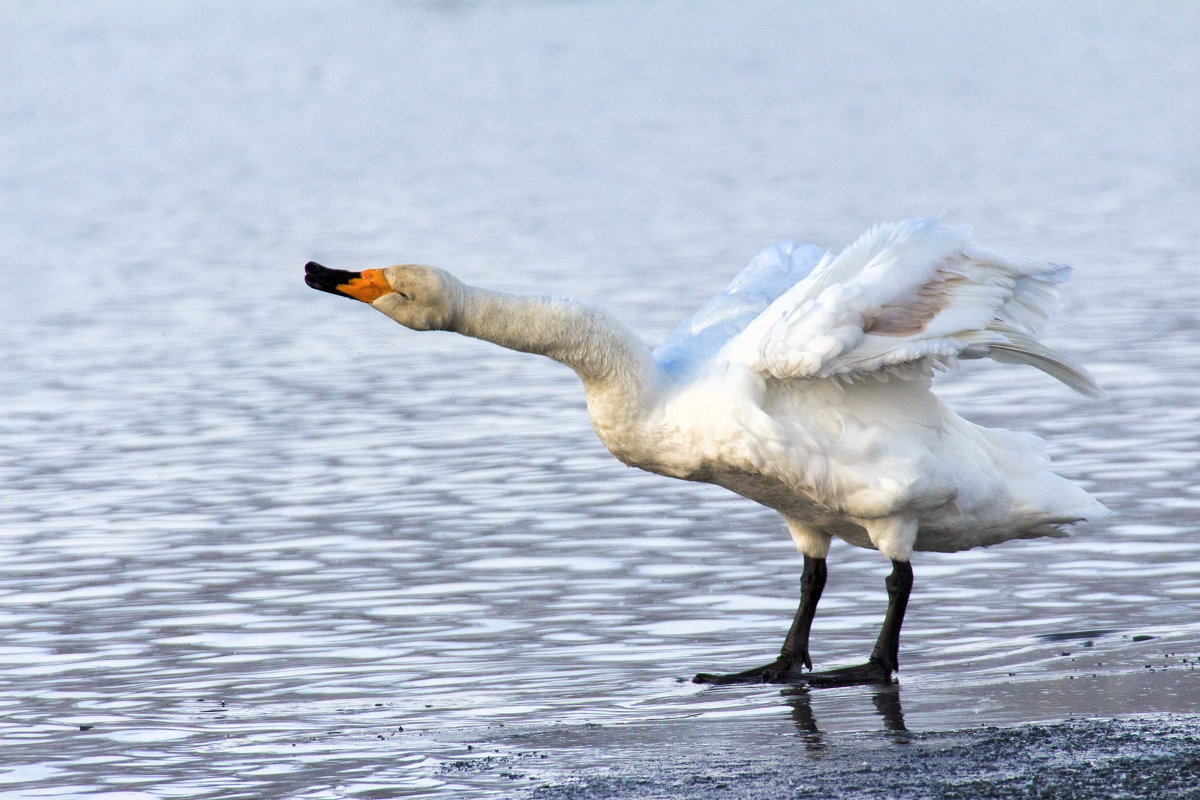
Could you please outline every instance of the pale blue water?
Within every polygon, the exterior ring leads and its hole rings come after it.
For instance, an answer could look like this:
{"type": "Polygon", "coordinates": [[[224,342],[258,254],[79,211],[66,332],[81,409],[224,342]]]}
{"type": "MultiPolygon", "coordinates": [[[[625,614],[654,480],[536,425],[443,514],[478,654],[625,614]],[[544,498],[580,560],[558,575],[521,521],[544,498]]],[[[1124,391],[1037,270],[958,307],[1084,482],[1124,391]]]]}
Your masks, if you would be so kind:
{"type": "MultiPolygon", "coordinates": [[[[786,748],[819,730],[870,737],[902,719],[914,731],[1083,716],[1200,712],[1199,331],[1200,15],[1192,5],[998,4],[926,14],[901,5],[532,3],[2,4],[0,13],[0,792],[4,797],[499,797],[611,765],[662,743],[786,748]],[[493,288],[584,296],[608,303],[656,342],[767,243],[791,237],[838,249],[875,221],[940,213],[972,225],[983,244],[1077,266],[1048,340],[1087,363],[1110,394],[1102,403],[1077,396],[1030,369],[981,365],[944,379],[941,390],[968,418],[1044,435],[1060,471],[1094,491],[1116,514],[1065,539],[920,558],[903,639],[900,693],[701,688],[676,678],[767,659],[777,648],[797,599],[800,563],[777,517],[727,493],[627,470],[592,435],[575,377],[562,366],[448,335],[415,335],[362,307],[307,290],[300,269],[309,258],[346,268],[423,260],[493,288]],[[520,782],[482,760],[499,754],[520,767],[520,782]]],[[[828,666],[862,658],[881,619],[885,565],[876,553],[836,546],[814,636],[814,658],[828,666]]]]}

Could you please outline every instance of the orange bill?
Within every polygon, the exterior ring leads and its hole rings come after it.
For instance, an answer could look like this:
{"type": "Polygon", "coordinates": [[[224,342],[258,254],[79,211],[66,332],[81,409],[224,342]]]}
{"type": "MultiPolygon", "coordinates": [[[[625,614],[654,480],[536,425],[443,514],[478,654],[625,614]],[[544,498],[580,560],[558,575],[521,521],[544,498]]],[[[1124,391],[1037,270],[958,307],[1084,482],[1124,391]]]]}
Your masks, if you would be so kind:
{"type": "Polygon", "coordinates": [[[370,269],[361,272],[359,276],[352,279],[346,283],[338,285],[336,288],[345,295],[369,304],[379,297],[392,291],[381,269],[370,269]]]}

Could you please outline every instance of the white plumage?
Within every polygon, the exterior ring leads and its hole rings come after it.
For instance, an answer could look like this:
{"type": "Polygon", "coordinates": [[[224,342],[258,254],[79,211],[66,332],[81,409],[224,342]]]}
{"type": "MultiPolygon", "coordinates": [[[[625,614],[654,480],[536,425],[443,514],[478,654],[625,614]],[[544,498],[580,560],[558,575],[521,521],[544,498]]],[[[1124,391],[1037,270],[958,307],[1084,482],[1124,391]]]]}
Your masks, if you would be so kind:
{"type": "MultiPolygon", "coordinates": [[[[1033,365],[1083,393],[1100,392],[1084,370],[1033,338],[1058,306],[1057,288],[1069,270],[1061,265],[997,254],[970,243],[965,230],[925,219],[875,227],[836,256],[786,241],[763,250],[734,280],[651,353],[628,327],[599,307],[577,301],[508,295],[466,286],[442,270],[408,265],[353,274],[309,264],[308,281],[314,288],[357,297],[411,328],[450,330],[561,360],[582,376],[594,429],[611,452],[629,465],[672,477],[718,484],[780,512],[806,562],[806,594],[780,658],[765,667],[707,680],[799,680],[807,654],[808,626],[824,581],[824,562],[833,536],[881,551],[911,583],[910,556],[914,550],[952,551],[1019,538],[1056,535],[1064,524],[1102,515],[1105,509],[1076,486],[1051,472],[1038,440],[1030,436],[978,427],[957,416],[930,390],[933,371],[953,367],[958,358],[984,358],[1033,365]]],[[[889,618],[869,665],[833,674],[835,683],[890,678],[907,589],[889,584],[889,618]]]]}

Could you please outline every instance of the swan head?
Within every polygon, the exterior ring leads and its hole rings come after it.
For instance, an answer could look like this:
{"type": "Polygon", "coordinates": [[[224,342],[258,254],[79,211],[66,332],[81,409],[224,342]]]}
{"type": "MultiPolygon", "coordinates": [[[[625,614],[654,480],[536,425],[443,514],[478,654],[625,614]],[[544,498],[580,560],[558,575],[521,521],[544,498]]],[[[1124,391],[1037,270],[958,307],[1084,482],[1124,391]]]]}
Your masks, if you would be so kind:
{"type": "Polygon", "coordinates": [[[462,284],[446,271],[433,267],[418,265],[401,265],[355,272],[328,268],[310,261],[306,266],[306,283],[312,288],[358,300],[369,304],[406,327],[416,330],[449,330],[454,328],[462,295],[462,284]]]}

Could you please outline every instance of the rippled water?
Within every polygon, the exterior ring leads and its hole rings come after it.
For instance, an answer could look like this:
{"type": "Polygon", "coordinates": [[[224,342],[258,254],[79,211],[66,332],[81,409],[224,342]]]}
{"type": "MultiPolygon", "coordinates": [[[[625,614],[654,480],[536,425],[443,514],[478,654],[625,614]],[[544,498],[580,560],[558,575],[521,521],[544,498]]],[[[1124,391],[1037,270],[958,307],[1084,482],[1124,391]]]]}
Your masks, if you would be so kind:
{"type": "MultiPolygon", "coordinates": [[[[924,19],[902,8],[674,3],[403,3],[248,5],[173,3],[1,6],[0,388],[0,793],[7,797],[495,797],[612,765],[660,746],[808,747],[822,735],[1200,710],[1200,487],[1198,341],[1200,60],[1196,9],[995,4],[924,19]],[[971,419],[1044,435],[1061,471],[1094,491],[1116,514],[1070,538],[918,559],[897,691],[700,688],[677,678],[767,659],[777,648],[798,596],[799,561],[777,516],[726,493],[624,469],[594,440],[575,377],[562,366],[447,335],[413,335],[366,309],[304,288],[304,261],[369,267],[409,259],[445,265],[474,284],[602,299],[656,341],[765,244],[787,236],[839,248],[873,221],[944,211],[993,246],[1077,265],[1050,340],[1088,364],[1110,393],[1102,403],[1080,398],[1030,370],[977,365],[942,380],[942,393],[971,419]]],[[[836,544],[814,635],[814,658],[824,666],[860,660],[873,640],[885,602],[879,554],[836,544]]]]}

